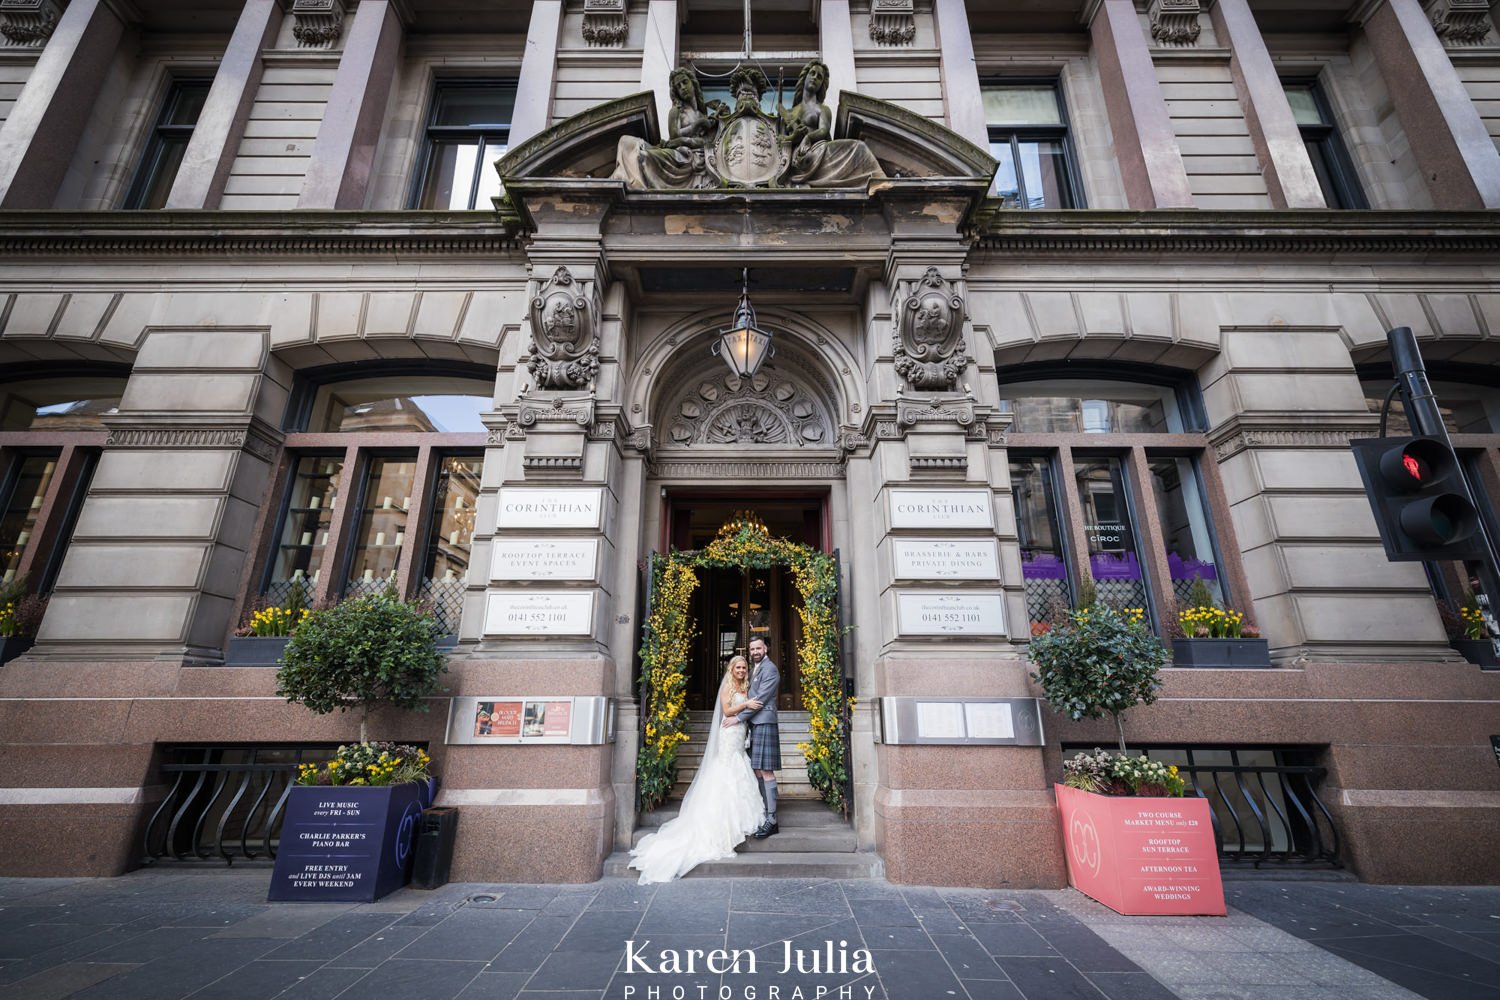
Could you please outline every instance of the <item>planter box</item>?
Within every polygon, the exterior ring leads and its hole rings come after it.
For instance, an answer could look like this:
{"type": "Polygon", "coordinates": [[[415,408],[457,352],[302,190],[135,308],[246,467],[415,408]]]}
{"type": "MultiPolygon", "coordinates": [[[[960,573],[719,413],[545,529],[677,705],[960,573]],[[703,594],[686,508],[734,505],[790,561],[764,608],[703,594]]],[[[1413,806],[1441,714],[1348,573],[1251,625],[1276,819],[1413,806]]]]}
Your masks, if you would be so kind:
{"type": "Polygon", "coordinates": [[[1172,640],[1173,667],[1218,668],[1267,668],[1271,666],[1268,641],[1264,639],[1177,638],[1172,640]]]}
{"type": "Polygon", "coordinates": [[[0,665],[18,657],[31,648],[35,641],[34,637],[24,637],[17,636],[0,638],[0,665]]]}
{"type": "Polygon", "coordinates": [[[251,636],[249,637],[231,637],[226,651],[225,666],[277,666],[290,637],[271,637],[251,636]]]}
{"type": "Polygon", "coordinates": [[[1495,668],[1500,667],[1500,658],[1497,658],[1494,641],[1487,639],[1457,639],[1451,641],[1450,645],[1456,650],[1469,662],[1487,668],[1495,668]]]}
{"type": "Polygon", "coordinates": [[[382,787],[293,785],[288,796],[268,901],[373,902],[406,884],[410,877],[413,841],[422,809],[422,797],[429,791],[417,782],[382,787]]]}
{"type": "Polygon", "coordinates": [[[1214,831],[1208,801],[1197,797],[1171,798],[1106,796],[1055,785],[1065,844],[1070,884],[1079,891],[1124,915],[1226,915],[1226,910],[1214,831]]]}

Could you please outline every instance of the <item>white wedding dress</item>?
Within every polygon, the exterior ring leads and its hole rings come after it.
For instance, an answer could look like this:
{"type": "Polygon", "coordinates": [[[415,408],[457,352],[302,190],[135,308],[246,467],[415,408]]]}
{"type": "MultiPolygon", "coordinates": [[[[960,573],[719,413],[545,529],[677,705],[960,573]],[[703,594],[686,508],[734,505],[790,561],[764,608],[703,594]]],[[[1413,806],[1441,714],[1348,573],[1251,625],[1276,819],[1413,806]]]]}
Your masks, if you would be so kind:
{"type": "MultiPolygon", "coordinates": [[[[736,848],[764,820],[764,805],[745,748],[745,726],[741,722],[723,728],[722,692],[717,700],[703,762],[682,801],[681,812],[658,831],[643,838],[631,852],[630,867],[641,871],[639,882],[645,884],[673,881],[701,863],[733,857],[736,848]]],[[[745,695],[735,691],[731,703],[732,707],[748,700],[745,695]]]]}

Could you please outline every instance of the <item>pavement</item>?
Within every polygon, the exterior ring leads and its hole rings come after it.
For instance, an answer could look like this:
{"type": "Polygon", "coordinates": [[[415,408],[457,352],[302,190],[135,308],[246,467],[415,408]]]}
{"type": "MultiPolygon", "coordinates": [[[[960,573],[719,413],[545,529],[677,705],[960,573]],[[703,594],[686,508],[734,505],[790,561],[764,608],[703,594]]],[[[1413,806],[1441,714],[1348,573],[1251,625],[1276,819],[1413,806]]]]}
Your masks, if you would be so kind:
{"type": "Polygon", "coordinates": [[[1259,878],[1226,882],[1229,916],[1184,918],[1122,917],[1073,891],[1004,891],[895,886],[878,879],[697,879],[647,888],[621,878],[584,885],[450,885],[431,891],[404,889],[374,904],[265,903],[269,869],[149,869],[113,879],[0,879],[0,1000],[174,1000],[385,1000],[967,1000],[1410,1000],[1500,1000],[1500,887],[1403,887],[1259,878]],[[704,954],[737,949],[739,966],[706,971],[704,954]],[[786,952],[801,955],[803,970],[782,971],[786,952]],[[694,972],[662,968],[672,955],[694,972]],[[866,950],[874,971],[863,971],[859,949],[866,950]]]}

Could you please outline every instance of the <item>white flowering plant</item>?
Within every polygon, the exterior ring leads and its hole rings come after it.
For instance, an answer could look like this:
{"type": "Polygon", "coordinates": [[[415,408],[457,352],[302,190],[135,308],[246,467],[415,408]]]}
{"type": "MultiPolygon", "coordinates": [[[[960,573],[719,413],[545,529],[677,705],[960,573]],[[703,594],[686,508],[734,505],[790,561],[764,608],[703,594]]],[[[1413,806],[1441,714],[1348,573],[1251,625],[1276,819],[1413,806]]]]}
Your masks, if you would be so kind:
{"type": "Polygon", "coordinates": [[[1063,763],[1064,785],[1093,793],[1145,797],[1182,797],[1186,790],[1186,783],[1177,766],[1154,760],[1143,754],[1135,757],[1096,748],[1092,754],[1081,752],[1063,763]]]}

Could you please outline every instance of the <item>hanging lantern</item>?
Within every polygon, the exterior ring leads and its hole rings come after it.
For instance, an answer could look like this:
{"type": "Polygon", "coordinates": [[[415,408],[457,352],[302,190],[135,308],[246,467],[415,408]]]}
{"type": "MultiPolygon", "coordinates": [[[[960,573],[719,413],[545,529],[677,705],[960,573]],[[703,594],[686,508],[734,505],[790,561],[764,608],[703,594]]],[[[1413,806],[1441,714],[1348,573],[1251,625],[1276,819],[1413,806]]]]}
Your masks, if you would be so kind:
{"type": "Polygon", "coordinates": [[[712,350],[725,360],[735,374],[745,378],[754,376],[765,361],[774,356],[774,347],[771,334],[757,328],[755,314],[748,295],[748,267],[742,271],[742,291],[731,327],[720,332],[719,340],[714,343],[712,350]]]}

